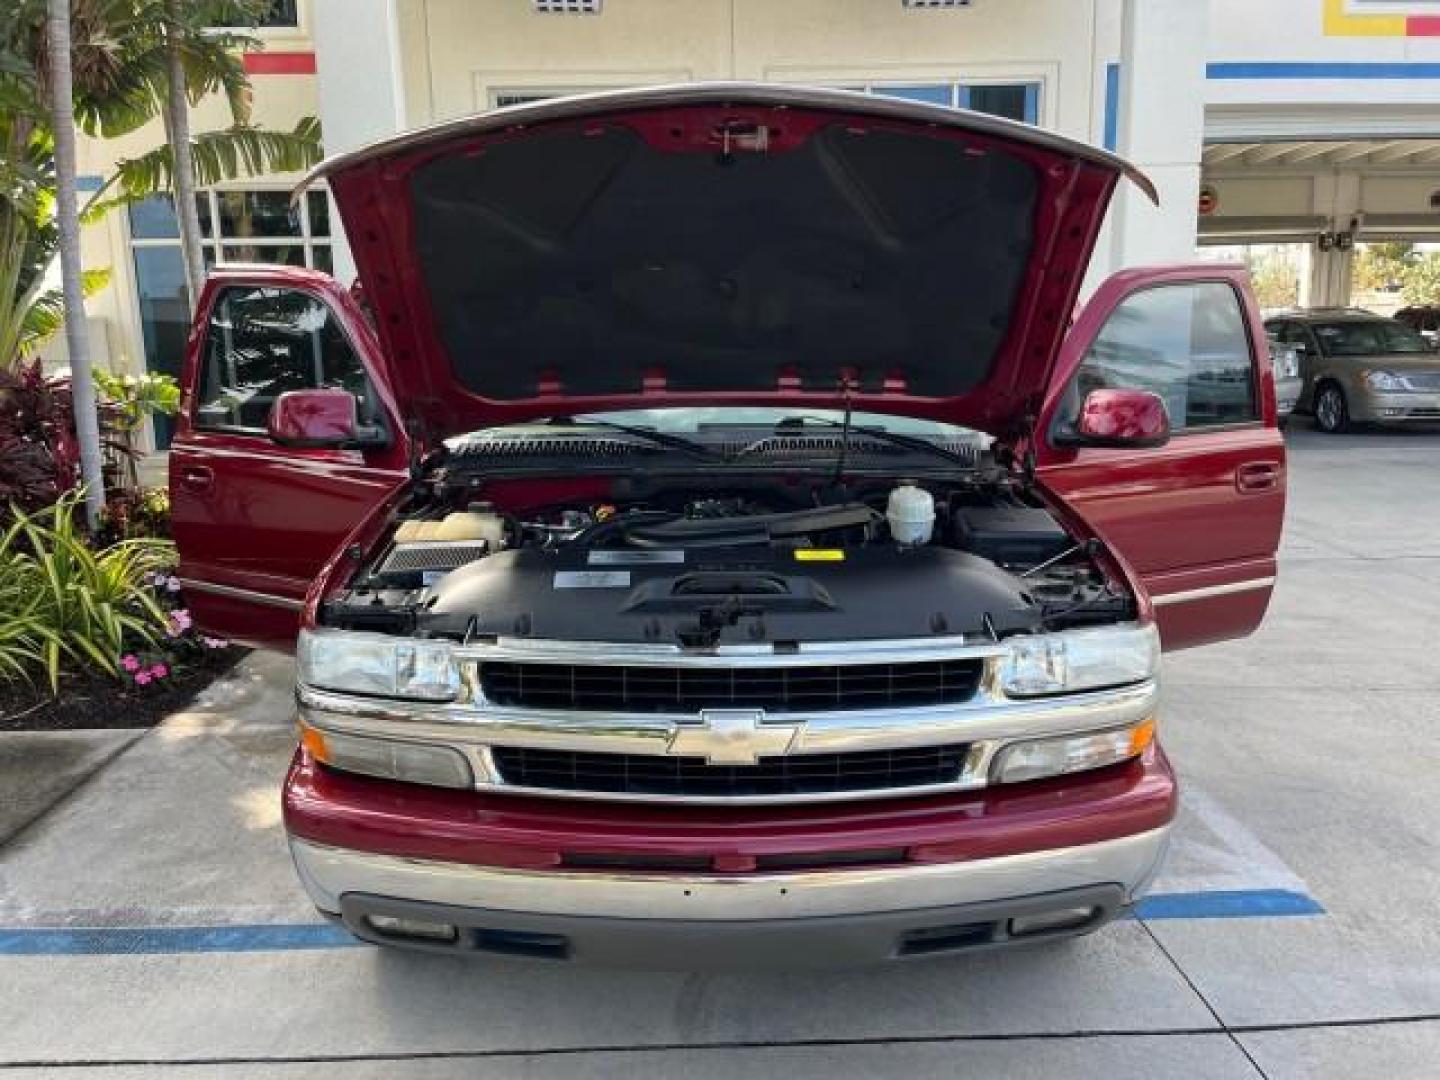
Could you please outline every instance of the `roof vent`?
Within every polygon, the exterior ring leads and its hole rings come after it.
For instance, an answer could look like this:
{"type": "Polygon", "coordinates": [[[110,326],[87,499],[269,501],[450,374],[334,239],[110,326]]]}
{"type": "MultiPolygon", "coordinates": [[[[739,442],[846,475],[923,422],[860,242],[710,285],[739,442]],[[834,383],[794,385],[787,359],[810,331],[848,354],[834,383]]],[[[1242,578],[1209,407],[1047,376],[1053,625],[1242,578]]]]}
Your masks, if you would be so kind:
{"type": "Polygon", "coordinates": [[[902,5],[907,8],[949,9],[971,6],[972,0],[902,0],[902,5]]]}
{"type": "Polygon", "coordinates": [[[600,14],[602,0],[532,0],[533,10],[538,14],[600,14]]]}

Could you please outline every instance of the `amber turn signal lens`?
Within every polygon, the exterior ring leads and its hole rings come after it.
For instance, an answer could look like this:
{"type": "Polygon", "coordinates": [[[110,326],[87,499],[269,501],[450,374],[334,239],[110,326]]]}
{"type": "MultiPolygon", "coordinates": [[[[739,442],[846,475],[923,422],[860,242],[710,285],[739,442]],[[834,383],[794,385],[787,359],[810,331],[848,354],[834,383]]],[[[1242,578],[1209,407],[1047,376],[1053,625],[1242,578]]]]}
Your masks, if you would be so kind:
{"type": "Polygon", "coordinates": [[[1138,756],[1154,742],[1156,728],[1156,722],[1154,718],[1150,718],[1133,728],[1130,737],[1130,747],[1129,752],[1130,756],[1138,756]]]}
{"type": "Polygon", "coordinates": [[[312,727],[302,724],[300,741],[303,748],[314,758],[319,761],[324,762],[328,761],[328,748],[323,733],[312,727]]]}

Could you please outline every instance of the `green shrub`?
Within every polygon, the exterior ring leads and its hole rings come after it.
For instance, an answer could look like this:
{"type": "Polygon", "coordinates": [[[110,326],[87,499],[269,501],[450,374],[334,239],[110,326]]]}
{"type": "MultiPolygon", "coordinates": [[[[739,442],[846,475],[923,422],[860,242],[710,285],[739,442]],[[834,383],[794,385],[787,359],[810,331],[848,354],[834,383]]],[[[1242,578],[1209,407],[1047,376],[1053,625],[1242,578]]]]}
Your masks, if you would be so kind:
{"type": "Polygon", "coordinates": [[[29,513],[14,508],[13,520],[0,537],[0,609],[7,617],[0,629],[0,678],[28,678],[42,672],[56,693],[63,669],[91,669],[120,678],[119,657],[130,648],[156,644],[166,633],[170,616],[157,601],[148,582],[174,564],[173,545],[153,538],[126,539],[95,550],[77,520],[79,493],[69,493],[49,508],[29,513]]]}

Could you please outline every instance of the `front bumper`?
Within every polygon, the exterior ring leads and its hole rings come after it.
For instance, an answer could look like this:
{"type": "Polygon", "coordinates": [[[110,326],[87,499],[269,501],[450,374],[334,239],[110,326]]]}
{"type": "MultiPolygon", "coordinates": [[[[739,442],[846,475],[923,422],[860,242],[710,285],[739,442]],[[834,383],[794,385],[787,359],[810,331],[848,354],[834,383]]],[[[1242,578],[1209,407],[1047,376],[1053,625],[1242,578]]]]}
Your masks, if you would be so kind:
{"type": "Polygon", "coordinates": [[[1440,393],[1422,392],[1393,392],[1389,393],[1366,391],[1356,395],[1350,405],[1351,419],[1358,422],[1392,423],[1403,422],[1431,422],[1440,421],[1440,393]]]}
{"type": "Polygon", "coordinates": [[[436,790],[335,774],[299,753],[285,787],[286,822],[299,875],[314,903],[362,937],[392,944],[420,944],[381,933],[368,920],[371,915],[421,919],[459,928],[454,942],[432,948],[583,961],[610,966],[694,969],[722,967],[852,965],[1087,932],[1133,904],[1161,861],[1176,806],[1175,780],[1162,752],[1154,747],[1133,763],[1069,777],[960,796],[837,806],[715,809],[584,804],[436,790]],[[1013,919],[1050,918],[1050,928],[1017,934],[1013,919]],[[879,860],[856,865],[851,856],[879,860]]]}

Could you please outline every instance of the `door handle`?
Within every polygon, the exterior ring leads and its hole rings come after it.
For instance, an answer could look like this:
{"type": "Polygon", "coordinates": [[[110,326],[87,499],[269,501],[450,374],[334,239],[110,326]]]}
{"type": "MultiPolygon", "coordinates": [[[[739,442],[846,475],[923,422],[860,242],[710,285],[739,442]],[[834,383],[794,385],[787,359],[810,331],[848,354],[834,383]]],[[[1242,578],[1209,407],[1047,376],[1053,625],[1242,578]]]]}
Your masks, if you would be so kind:
{"type": "Polygon", "coordinates": [[[181,470],[180,479],[182,486],[196,492],[204,492],[210,490],[214,481],[214,470],[207,466],[186,466],[181,470]]]}
{"type": "Polygon", "coordinates": [[[1271,491],[1278,487],[1280,472],[1279,466],[1272,463],[1263,462],[1240,465],[1236,473],[1236,486],[1239,491],[1249,493],[1271,491]]]}

